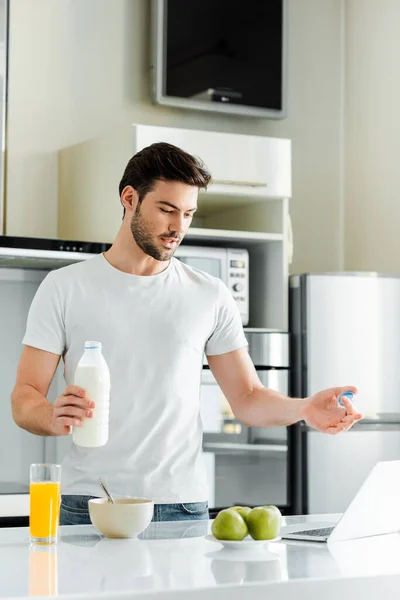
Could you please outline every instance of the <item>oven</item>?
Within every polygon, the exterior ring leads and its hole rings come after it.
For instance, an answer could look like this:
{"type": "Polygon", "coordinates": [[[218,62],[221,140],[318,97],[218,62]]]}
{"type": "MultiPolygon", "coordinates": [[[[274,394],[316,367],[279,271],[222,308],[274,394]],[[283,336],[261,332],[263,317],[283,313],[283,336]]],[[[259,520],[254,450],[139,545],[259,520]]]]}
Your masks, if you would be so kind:
{"type": "MultiPolygon", "coordinates": [[[[283,509],[289,504],[289,476],[288,427],[263,428],[246,426],[236,419],[228,403],[209,368],[205,367],[202,373],[201,398],[201,413],[203,425],[203,449],[205,454],[210,490],[209,504],[211,509],[219,509],[235,504],[251,506],[274,504],[283,509]]],[[[248,329],[244,331],[249,344],[248,350],[263,385],[287,395],[289,394],[289,342],[287,333],[272,333],[248,329]]]]}

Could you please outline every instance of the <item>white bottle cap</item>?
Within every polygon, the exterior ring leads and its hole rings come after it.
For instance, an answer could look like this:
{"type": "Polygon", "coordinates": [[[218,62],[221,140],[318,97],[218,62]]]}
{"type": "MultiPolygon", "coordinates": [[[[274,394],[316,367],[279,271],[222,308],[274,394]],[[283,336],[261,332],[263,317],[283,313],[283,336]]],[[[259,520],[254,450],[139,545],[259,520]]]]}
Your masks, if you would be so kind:
{"type": "Polygon", "coordinates": [[[101,342],[97,341],[85,341],[85,345],[84,348],[87,349],[101,349],[102,347],[102,346],[101,342]]]}

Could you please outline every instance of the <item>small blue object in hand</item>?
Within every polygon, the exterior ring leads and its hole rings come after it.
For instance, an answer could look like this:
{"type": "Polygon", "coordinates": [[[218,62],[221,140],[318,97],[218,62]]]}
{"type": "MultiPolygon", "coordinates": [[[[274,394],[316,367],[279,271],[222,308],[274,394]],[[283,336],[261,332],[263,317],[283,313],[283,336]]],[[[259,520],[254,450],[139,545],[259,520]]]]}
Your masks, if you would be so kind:
{"type": "Polygon", "coordinates": [[[343,406],[343,404],[341,400],[342,397],[344,396],[350,400],[350,401],[353,399],[354,395],[355,394],[351,391],[348,391],[344,392],[338,396],[338,401],[341,406],[343,406]]]}

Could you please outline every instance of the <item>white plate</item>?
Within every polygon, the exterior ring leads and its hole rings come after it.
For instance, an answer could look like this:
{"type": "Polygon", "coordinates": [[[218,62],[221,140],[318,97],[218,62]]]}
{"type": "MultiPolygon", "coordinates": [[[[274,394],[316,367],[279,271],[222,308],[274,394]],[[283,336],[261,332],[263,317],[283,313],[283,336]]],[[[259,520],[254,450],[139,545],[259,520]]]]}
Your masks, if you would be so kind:
{"type": "Polygon", "coordinates": [[[261,549],[268,543],[280,540],[281,538],[280,536],[269,540],[255,540],[248,535],[243,540],[239,541],[235,541],[221,540],[216,538],[211,534],[204,537],[208,540],[219,543],[226,548],[238,550],[250,550],[261,549]]]}
{"type": "Polygon", "coordinates": [[[237,549],[233,552],[229,549],[220,546],[218,550],[210,552],[204,554],[205,557],[215,560],[232,561],[236,562],[239,561],[246,563],[262,562],[280,560],[280,554],[271,551],[269,546],[262,547],[262,551],[252,549],[242,550],[237,549]]]}

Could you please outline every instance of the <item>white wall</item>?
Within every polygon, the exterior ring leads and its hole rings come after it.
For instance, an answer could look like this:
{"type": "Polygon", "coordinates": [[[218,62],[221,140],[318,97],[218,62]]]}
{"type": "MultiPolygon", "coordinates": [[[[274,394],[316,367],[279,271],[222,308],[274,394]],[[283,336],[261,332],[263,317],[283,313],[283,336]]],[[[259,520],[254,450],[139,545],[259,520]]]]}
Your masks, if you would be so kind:
{"type": "Polygon", "coordinates": [[[400,169],[399,165],[400,149],[400,47],[399,25],[400,21],[400,2],[396,0],[346,0],[346,100],[345,123],[346,140],[345,151],[346,178],[345,241],[345,264],[347,269],[373,271],[400,272],[399,232],[400,212],[399,192],[400,188],[400,169]]]}
{"type": "Polygon", "coordinates": [[[98,198],[98,213],[86,215],[95,221],[99,240],[103,240],[102,205],[115,202],[115,232],[121,216],[117,191],[118,182],[131,153],[131,122],[287,137],[293,141],[293,200],[291,206],[295,239],[293,272],[338,269],[341,258],[340,160],[341,90],[340,70],[341,0],[289,0],[289,117],[282,121],[214,115],[153,106],[150,99],[149,60],[150,4],[148,0],[17,0],[12,0],[10,23],[10,63],[7,192],[7,233],[11,235],[62,236],[73,232],[67,213],[73,201],[83,202],[88,193],[98,198]],[[95,170],[97,177],[95,185],[84,186],[76,165],[80,145],[90,144],[93,163],[86,166],[95,170]]]}

